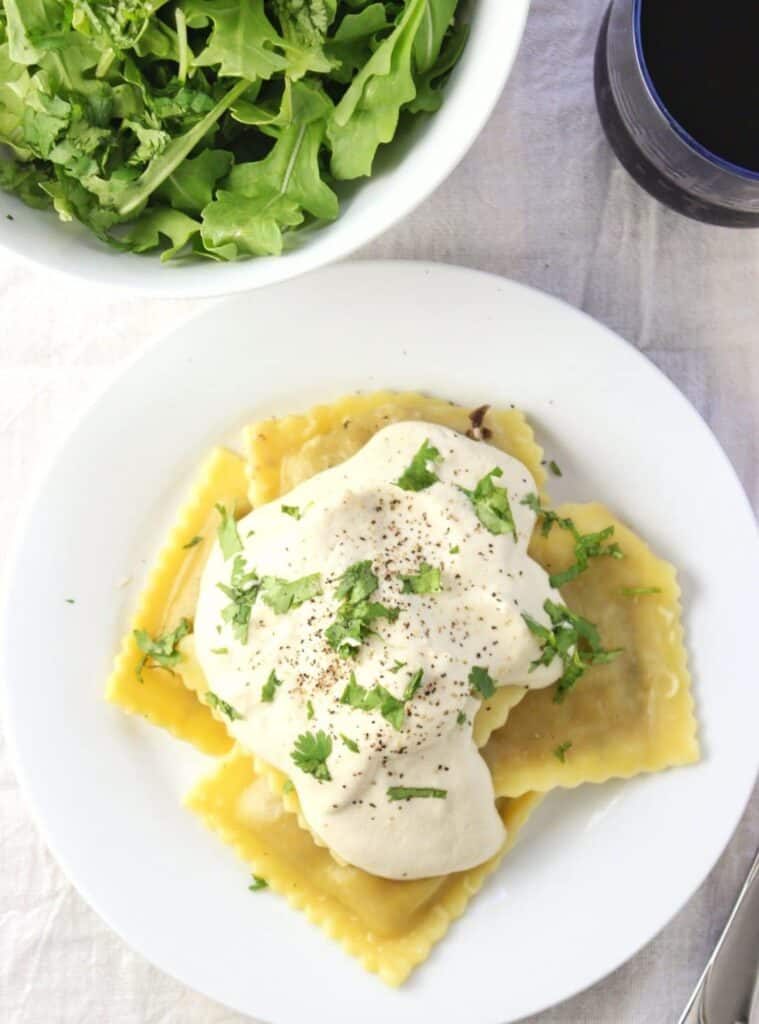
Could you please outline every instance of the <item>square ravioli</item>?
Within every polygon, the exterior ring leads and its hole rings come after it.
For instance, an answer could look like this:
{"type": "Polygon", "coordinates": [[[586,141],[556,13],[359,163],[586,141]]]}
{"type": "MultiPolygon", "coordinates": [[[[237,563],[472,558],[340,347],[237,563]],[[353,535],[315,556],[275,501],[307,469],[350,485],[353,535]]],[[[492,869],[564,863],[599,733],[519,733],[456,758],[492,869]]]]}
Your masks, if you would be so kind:
{"type": "MultiPolygon", "coordinates": [[[[583,573],[560,589],[570,609],[596,623],[605,647],[624,649],[612,663],[593,665],[559,704],[554,700],[555,688],[530,691],[502,727],[493,734],[484,751],[498,795],[514,797],[531,790],[541,791],[630,776],[694,762],[700,756],[681,620],[680,592],[674,567],[653,554],[647,545],[600,504],[561,506],[557,513],[571,518],[581,533],[597,532],[612,524],[624,559],[595,558],[583,573]]],[[[530,547],[531,554],[550,572],[565,570],[574,560],[572,536],[555,526],[547,538],[536,529],[530,547]]]]}
{"type": "Polygon", "coordinates": [[[286,808],[267,780],[256,772],[251,756],[234,751],[191,791],[185,801],[270,887],[337,941],[369,971],[377,973],[386,984],[399,986],[416,966],[424,961],[490,874],[494,872],[540,797],[532,793],[515,800],[499,800],[499,811],[508,833],[506,843],[496,856],[471,870],[440,877],[411,881],[397,881],[376,877],[349,865],[341,865],[298,824],[297,817],[286,808]]]}

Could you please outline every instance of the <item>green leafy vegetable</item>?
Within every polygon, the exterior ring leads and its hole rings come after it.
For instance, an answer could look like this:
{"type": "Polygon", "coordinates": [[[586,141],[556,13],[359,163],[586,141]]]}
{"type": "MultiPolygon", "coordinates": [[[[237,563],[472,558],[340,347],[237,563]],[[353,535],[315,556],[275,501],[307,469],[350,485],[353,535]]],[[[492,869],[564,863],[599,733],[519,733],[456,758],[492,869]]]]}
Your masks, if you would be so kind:
{"type": "Polygon", "coordinates": [[[402,661],[395,659],[393,666],[389,670],[391,673],[396,674],[406,665],[406,661],[402,661]]]}
{"type": "Polygon", "coordinates": [[[661,588],[655,586],[645,587],[629,587],[623,586],[619,588],[619,593],[623,596],[627,597],[648,596],[662,593],[661,588]]]}
{"type": "Polygon", "coordinates": [[[183,549],[189,549],[193,547],[202,542],[203,538],[199,535],[195,535],[197,536],[192,537],[188,542],[183,545],[183,549]]]}
{"type": "Polygon", "coordinates": [[[247,643],[251,613],[261,587],[261,582],[255,570],[247,571],[245,557],[237,554],[233,561],[230,584],[217,583],[218,588],[230,599],[230,603],[222,611],[222,620],[231,626],[235,637],[243,644],[247,643]]]}
{"type": "Polygon", "coordinates": [[[556,747],[553,752],[555,757],[562,763],[566,763],[566,754],[573,744],[572,741],[565,741],[556,747]]]}
{"type": "Polygon", "coordinates": [[[248,887],[248,891],[255,892],[268,888],[268,882],[260,876],[253,874],[251,883],[248,887]]]}
{"type": "Polygon", "coordinates": [[[380,714],[398,731],[402,730],[405,723],[405,706],[418,691],[423,681],[423,672],[420,668],[411,676],[405,688],[402,698],[397,698],[381,685],[376,685],[368,690],[357,682],[356,675],[352,673],[340,699],[340,703],[365,711],[379,710],[380,714]]]}
{"type": "Polygon", "coordinates": [[[556,461],[552,460],[548,463],[550,471],[557,477],[562,477],[562,472],[556,461]]]}
{"type": "Polygon", "coordinates": [[[359,753],[359,747],[357,743],[353,740],[345,735],[341,733],[340,738],[344,745],[350,750],[355,753],[359,753]]]}
{"type": "Polygon", "coordinates": [[[338,608],[335,621],[325,630],[325,637],[329,645],[343,658],[356,657],[361,645],[371,636],[375,634],[372,624],[381,618],[394,623],[400,611],[396,608],[389,608],[382,603],[367,601],[378,587],[378,580],[368,560],[352,564],[341,576],[335,595],[341,602],[338,608]]]}
{"type": "Polygon", "coordinates": [[[297,767],[301,769],[304,773],[313,775],[318,781],[331,781],[331,776],[327,764],[327,760],[332,751],[332,740],[320,729],[316,734],[312,733],[304,733],[297,737],[294,749],[291,753],[291,757],[297,767]]]}
{"type": "Polygon", "coordinates": [[[155,637],[143,629],[137,629],[133,631],[137,645],[143,656],[135,669],[138,681],[143,682],[143,670],[146,665],[159,667],[171,671],[183,658],[178,646],[181,640],[191,632],[191,626],[188,618],[182,618],[174,630],[155,637]]]}
{"type": "Polygon", "coordinates": [[[285,795],[293,792],[295,788],[294,785],[290,779],[288,779],[283,783],[282,790],[282,794],[285,795]]]}
{"type": "Polygon", "coordinates": [[[449,552],[450,554],[454,555],[459,553],[460,549],[459,545],[454,545],[450,547],[449,552]]]}
{"type": "Polygon", "coordinates": [[[480,480],[473,491],[463,488],[459,488],[471,501],[478,519],[489,532],[495,535],[510,533],[516,542],[517,536],[516,527],[513,517],[507,489],[496,484],[494,480],[503,476],[502,468],[496,467],[480,480]]]}
{"type": "Polygon", "coordinates": [[[466,715],[463,711],[459,711],[457,715],[456,721],[458,725],[462,725],[466,723],[467,719],[466,720],[466,715]]]}
{"type": "Polygon", "coordinates": [[[551,624],[550,628],[538,622],[525,612],[522,617],[531,633],[541,642],[541,655],[530,665],[530,671],[541,665],[549,666],[557,656],[563,665],[563,673],[558,681],[554,701],[559,704],[591,665],[611,662],[622,653],[622,649],[605,650],[596,626],[583,617],[573,614],[566,606],[554,603],[549,598],[543,605],[551,624]]]}
{"type": "Polygon", "coordinates": [[[430,787],[409,787],[398,786],[388,788],[387,793],[389,800],[394,801],[405,800],[415,798],[431,798],[442,799],[447,796],[447,790],[430,787]]]}
{"type": "Polygon", "coordinates": [[[429,467],[430,463],[434,464],[441,461],[442,457],[438,449],[431,445],[426,439],[409,465],[395,483],[404,490],[417,492],[428,488],[438,481],[438,477],[429,467]]]}
{"type": "Polygon", "coordinates": [[[230,704],[219,697],[210,690],[205,693],[205,701],[211,707],[227,716],[231,721],[242,720],[243,716],[230,704]]]}
{"type": "Polygon", "coordinates": [[[228,510],[220,504],[216,504],[216,509],[220,517],[220,522],[217,535],[223,556],[225,560],[242,551],[243,547],[239,535],[234,517],[234,510],[228,510]]]}
{"type": "Polygon", "coordinates": [[[311,700],[307,700],[307,720],[313,720],[315,713],[314,708],[311,700]]]}
{"type": "Polygon", "coordinates": [[[421,687],[423,680],[423,669],[419,669],[412,674],[404,691],[403,698],[404,702],[411,700],[421,687]]]}
{"type": "Polygon", "coordinates": [[[400,574],[399,577],[403,583],[402,593],[426,594],[442,591],[441,576],[440,568],[435,568],[426,562],[422,562],[416,574],[406,575],[400,574]]]}
{"type": "Polygon", "coordinates": [[[261,581],[260,594],[261,600],[278,614],[283,614],[298,607],[322,593],[321,575],[317,573],[291,581],[286,580],[278,577],[264,576],[261,581]]]}
{"type": "Polygon", "coordinates": [[[480,666],[474,666],[470,671],[468,681],[473,690],[477,692],[482,697],[486,699],[491,697],[495,692],[496,686],[495,682],[490,675],[487,669],[480,666]]]}
{"type": "Polygon", "coordinates": [[[54,210],[62,221],[80,220],[99,238],[120,250],[161,253],[162,259],[199,258],[226,260],[283,252],[296,232],[306,232],[338,216],[338,200],[331,184],[371,174],[378,148],[395,137],[400,118],[436,110],[446,81],[467,39],[459,0],[123,0],[1,0],[0,5],[0,140],[9,150],[0,160],[0,185],[36,208],[54,210]]]}
{"type": "Polygon", "coordinates": [[[282,504],[281,508],[282,513],[291,517],[299,521],[302,517],[302,512],[298,506],[283,505],[282,504]]]}
{"type": "Polygon", "coordinates": [[[621,560],[625,555],[617,543],[605,544],[608,539],[614,535],[615,529],[613,524],[596,533],[580,534],[571,518],[561,517],[554,511],[543,507],[537,495],[529,493],[521,502],[536,513],[541,524],[541,534],[547,537],[554,525],[571,533],[575,541],[574,552],[576,561],[567,570],[549,575],[549,581],[553,587],[560,587],[574,579],[587,569],[591,558],[600,557],[610,557],[621,560]]]}
{"type": "Polygon", "coordinates": [[[275,670],[271,670],[266,682],[263,684],[261,694],[261,701],[267,703],[272,703],[276,695],[276,689],[280,686],[282,681],[277,677],[275,670]]]}

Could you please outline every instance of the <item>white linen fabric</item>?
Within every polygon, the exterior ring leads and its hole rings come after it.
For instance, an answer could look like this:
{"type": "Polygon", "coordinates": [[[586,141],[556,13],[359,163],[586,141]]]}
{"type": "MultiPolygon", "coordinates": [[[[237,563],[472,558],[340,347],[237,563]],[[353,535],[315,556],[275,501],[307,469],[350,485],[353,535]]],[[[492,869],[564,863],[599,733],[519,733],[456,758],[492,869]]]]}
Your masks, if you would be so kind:
{"type": "MultiPolygon", "coordinates": [[[[608,149],[596,115],[592,87],[592,58],[605,0],[535,0],[522,50],[499,106],[473,150],[443,187],[407,220],[361,253],[365,256],[438,260],[489,270],[534,285],[580,307],[636,344],[680,387],[706,418],[731,458],[754,505],[759,505],[759,337],[759,231],[722,229],[693,223],[661,207],[630,180],[608,149]]],[[[48,853],[33,824],[4,751],[0,745],[0,1019],[6,1024],[236,1024],[244,1020],[160,973],[116,937],[74,891],[48,853]]],[[[0,263],[0,565],[18,517],[19,497],[27,494],[49,450],[86,404],[151,337],[205,307],[209,303],[143,301],[55,277],[1,254],[0,263]]],[[[711,876],[674,921],[630,962],[592,990],[530,1020],[530,1024],[670,1024],[676,1020],[728,913],[759,842],[759,800],[756,793],[740,827],[711,876]]]]}

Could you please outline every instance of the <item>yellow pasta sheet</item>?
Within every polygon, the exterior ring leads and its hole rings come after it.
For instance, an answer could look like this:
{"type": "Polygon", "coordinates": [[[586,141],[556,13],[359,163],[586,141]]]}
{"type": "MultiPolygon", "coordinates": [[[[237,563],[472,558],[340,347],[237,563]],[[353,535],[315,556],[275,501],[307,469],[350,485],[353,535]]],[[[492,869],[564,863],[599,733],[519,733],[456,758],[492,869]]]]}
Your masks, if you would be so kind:
{"type": "Polygon", "coordinates": [[[443,936],[498,864],[539,799],[535,793],[499,802],[499,809],[509,835],[505,846],[496,857],[469,871],[417,881],[394,881],[370,875],[354,867],[337,864],[326,849],[317,845],[273,792],[268,781],[257,774],[250,756],[233,751],[210,776],[202,780],[187,797],[187,803],[249,866],[252,872],[264,878],[272,889],[282,895],[363,964],[390,985],[400,985],[443,936]]]}
{"type": "Polygon", "coordinates": [[[123,639],[106,691],[106,698],[132,714],[141,715],[206,753],[219,755],[228,751],[233,745],[226,730],[178,673],[146,665],[140,682],[136,673],[142,657],[132,630],[144,629],[154,636],[173,629],[183,617],[194,619],[201,572],[216,534],[218,516],[214,507],[216,502],[235,507],[238,515],[248,512],[247,483],[243,459],[220,447],[210,455],[159,556],[139,600],[130,628],[123,639]],[[197,536],[201,541],[187,546],[197,536]]]}
{"type": "MultiPolygon", "coordinates": [[[[597,625],[606,649],[622,647],[625,652],[610,664],[592,666],[560,704],[554,701],[555,687],[530,692],[486,745],[484,754],[492,772],[497,795],[515,797],[526,792],[627,777],[696,761],[700,755],[681,622],[680,593],[674,568],[651,552],[647,545],[600,504],[562,506],[558,513],[572,518],[580,532],[596,532],[611,524],[625,557],[619,561],[608,557],[592,559],[588,570],[561,589],[568,607],[597,625]],[[658,593],[631,595],[636,588],[657,588],[658,593]],[[559,747],[571,744],[562,754],[559,747]]],[[[574,562],[571,534],[555,527],[546,539],[536,530],[530,552],[549,572],[562,571],[574,562]]]]}

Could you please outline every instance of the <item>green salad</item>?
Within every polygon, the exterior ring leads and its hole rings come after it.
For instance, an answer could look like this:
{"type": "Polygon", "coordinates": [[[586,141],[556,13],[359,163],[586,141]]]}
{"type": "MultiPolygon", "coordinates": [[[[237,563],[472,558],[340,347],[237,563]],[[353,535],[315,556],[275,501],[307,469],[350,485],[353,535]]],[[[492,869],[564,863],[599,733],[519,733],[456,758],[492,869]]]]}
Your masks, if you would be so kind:
{"type": "Polygon", "coordinates": [[[463,50],[466,32],[457,0],[17,0],[0,0],[0,186],[35,207],[54,209],[63,221],[79,220],[104,241],[131,252],[159,251],[163,260],[187,255],[223,260],[281,253],[300,232],[339,216],[335,184],[371,175],[378,148],[395,137],[400,120],[437,110],[445,79],[463,50]]]}

